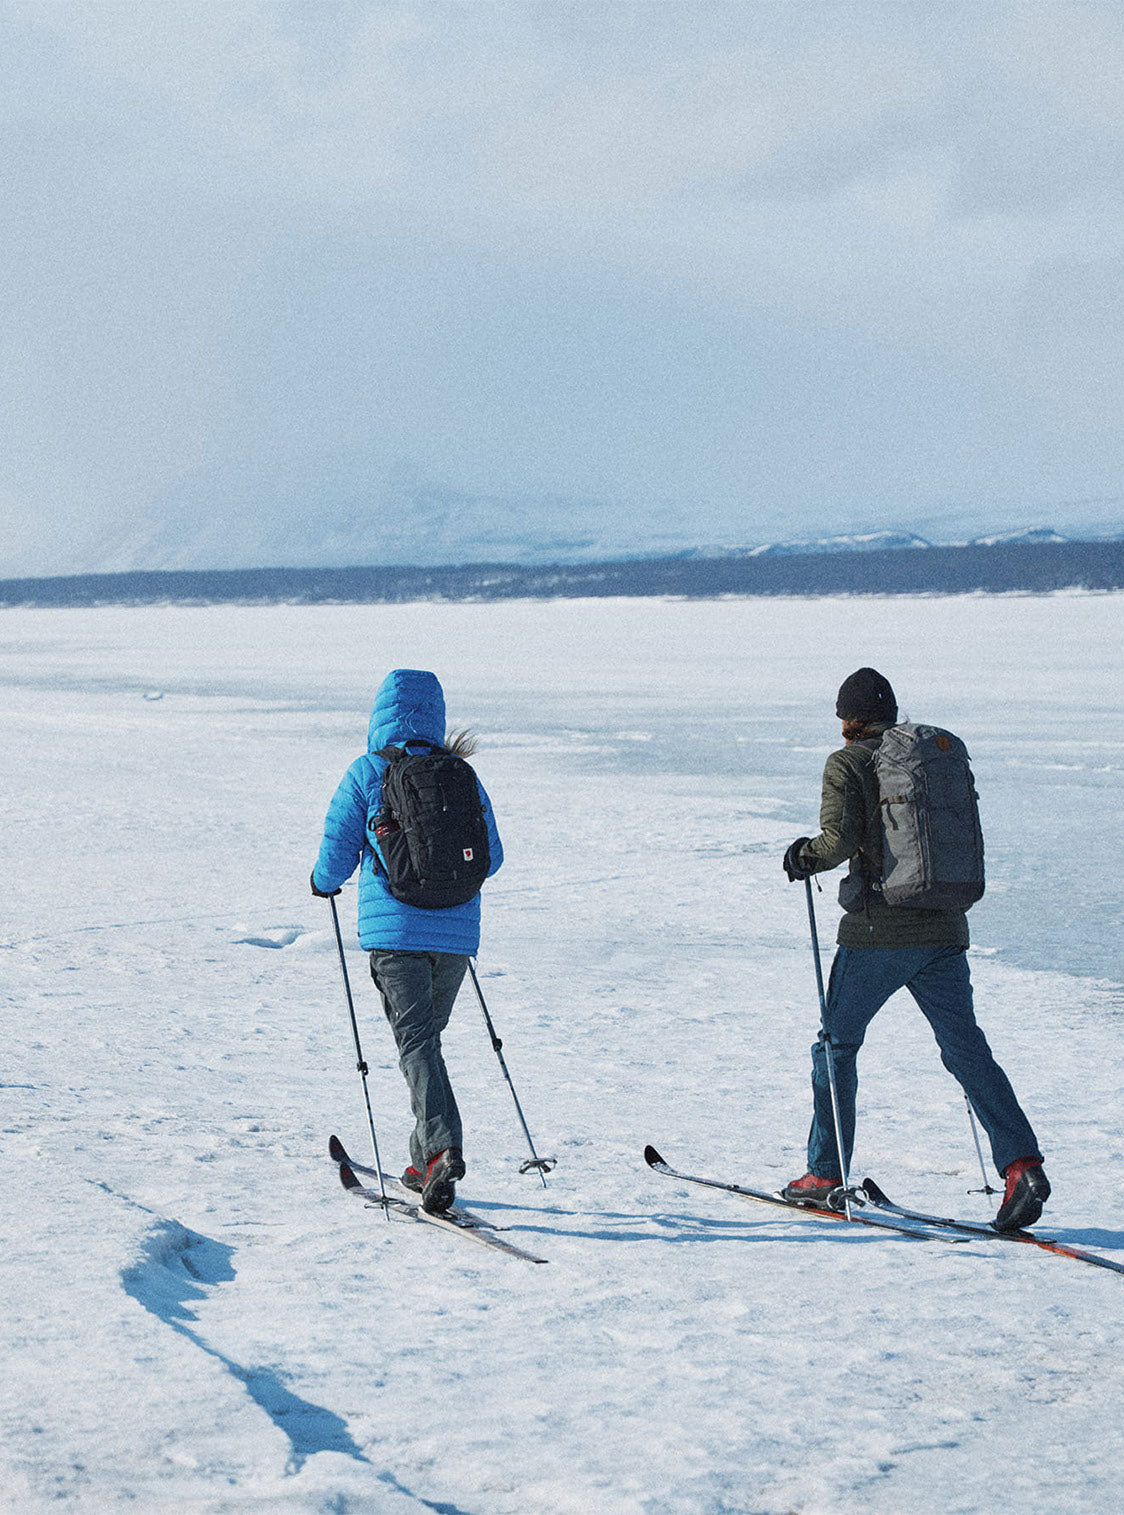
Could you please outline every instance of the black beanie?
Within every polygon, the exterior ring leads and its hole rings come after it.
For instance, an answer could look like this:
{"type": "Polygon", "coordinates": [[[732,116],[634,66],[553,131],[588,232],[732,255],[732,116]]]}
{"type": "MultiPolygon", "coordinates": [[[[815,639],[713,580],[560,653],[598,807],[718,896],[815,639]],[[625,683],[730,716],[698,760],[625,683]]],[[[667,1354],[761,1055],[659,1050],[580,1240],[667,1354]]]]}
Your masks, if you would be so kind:
{"type": "Polygon", "coordinates": [[[836,715],[843,720],[862,720],[870,723],[881,722],[892,723],[897,720],[898,711],[894,692],[889,682],[873,668],[864,667],[849,676],[840,687],[837,698],[836,715]]]}

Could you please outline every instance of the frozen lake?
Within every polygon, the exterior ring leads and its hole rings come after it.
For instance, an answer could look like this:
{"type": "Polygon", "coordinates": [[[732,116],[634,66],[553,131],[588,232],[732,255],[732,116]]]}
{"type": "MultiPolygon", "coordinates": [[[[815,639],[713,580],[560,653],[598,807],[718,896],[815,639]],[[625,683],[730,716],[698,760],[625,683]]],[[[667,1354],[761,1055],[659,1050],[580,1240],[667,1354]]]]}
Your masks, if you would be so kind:
{"type": "Polygon", "coordinates": [[[833,694],[845,674],[866,661],[886,670],[898,692],[903,717],[947,726],[963,736],[973,756],[985,829],[989,891],[972,913],[974,941],[1018,964],[1104,978],[1121,987],[1124,892],[1105,877],[1106,861],[1124,852],[1124,594],[1047,596],[685,602],[588,600],[467,606],[164,609],[5,613],[0,622],[0,685],[120,696],[125,711],[146,691],[214,702],[265,701],[275,712],[339,717],[361,733],[371,694],[386,666],[438,665],[450,691],[450,710],[464,715],[495,749],[527,737],[574,774],[692,775],[721,783],[748,805],[756,798],[795,835],[815,827],[822,760],[838,741],[833,694]]]}
{"type": "MultiPolygon", "coordinates": [[[[772,1188],[803,1169],[809,1047],[818,1021],[802,896],[779,871],[786,842],[815,827],[822,760],[836,743],[835,688],[866,662],[892,678],[904,715],[954,728],[971,749],[984,814],[990,889],[971,915],[979,1016],[1041,1135],[1055,1192],[1042,1229],[1124,1260],[1120,1058],[1122,892],[1112,863],[1124,845],[1124,595],[945,599],[516,602],[473,605],[165,608],[0,612],[7,896],[0,942],[5,1031],[0,1117],[4,1217],[0,1509],[446,1511],[454,1515],[897,1515],[898,1511],[1117,1510],[1122,1279],[1029,1249],[983,1241],[955,1247],[823,1226],[654,1178],[639,1159],[647,1140],[685,1169],[772,1188]],[[322,1152],[330,1129],[363,1151],[362,1104],[325,910],[306,883],[331,789],[363,744],[373,689],[391,666],[432,667],[446,686],[451,724],[473,726],[509,859],[486,893],[481,976],[540,1149],[560,1158],[548,1193],[518,1174],[520,1134],[473,1004],[460,1002],[447,1042],[467,1130],[465,1196],[552,1264],[531,1270],[421,1227],[391,1226],[345,1199],[322,1152]]],[[[963,1106],[910,1002],[892,1002],[875,1023],[862,1058],[857,1161],[897,1197],[951,1213],[985,1214],[963,1106]]],[[[352,962],[384,1160],[404,1157],[406,1099],[360,954],[352,962]]],[[[822,937],[834,934],[834,878],[819,897],[822,937]]]]}

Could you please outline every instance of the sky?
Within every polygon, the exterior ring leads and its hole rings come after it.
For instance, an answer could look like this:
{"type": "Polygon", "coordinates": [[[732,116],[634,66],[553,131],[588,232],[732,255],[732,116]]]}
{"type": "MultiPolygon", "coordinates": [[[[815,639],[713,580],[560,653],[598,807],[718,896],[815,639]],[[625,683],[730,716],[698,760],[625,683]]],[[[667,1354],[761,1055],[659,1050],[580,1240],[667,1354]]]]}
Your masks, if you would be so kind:
{"type": "Polygon", "coordinates": [[[1124,530],[1124,202],[1124,9],[1115,3],[582,0],[0,0],[0,288],[4,288],[0,390],[0,574],[447,558],[521,537],[539,546],[739,542],[907,525],[940,540],[1018,524],[1124,530]]]}

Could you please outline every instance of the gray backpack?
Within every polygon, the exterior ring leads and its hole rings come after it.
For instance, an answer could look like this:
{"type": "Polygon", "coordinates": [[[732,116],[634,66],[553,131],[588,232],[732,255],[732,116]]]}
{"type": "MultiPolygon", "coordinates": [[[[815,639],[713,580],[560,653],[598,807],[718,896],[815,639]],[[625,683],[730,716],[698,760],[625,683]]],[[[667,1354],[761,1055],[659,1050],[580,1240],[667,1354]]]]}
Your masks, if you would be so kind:
{"type": "Polygon", "coordinates": [[[903,723],[887,729],[874,756],[874,768],[878,779],[883,836],[882,894],[886,904],[905,908],[966,910],[984,894],[984,852],[977,797],[965,744],[956,736],[935,726],[903,723]]]}

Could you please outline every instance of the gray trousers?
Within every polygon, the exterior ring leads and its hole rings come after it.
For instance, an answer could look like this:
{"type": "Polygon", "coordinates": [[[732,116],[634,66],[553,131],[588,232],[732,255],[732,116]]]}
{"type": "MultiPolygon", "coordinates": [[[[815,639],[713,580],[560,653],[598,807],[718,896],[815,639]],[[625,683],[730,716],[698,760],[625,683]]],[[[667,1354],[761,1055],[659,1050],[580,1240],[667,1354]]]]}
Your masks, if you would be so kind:
{"type": "Polygon", "coordinates": [[[429,1159],[448,1147],[462,1147],[462,1125],[441,1049],[441,1036],[446,1027],[469,962],[467,955],[433,952],[370,951],[371,971],[398,1047],[400,1067],[408,1087],[416,1126],[410,1137],[411,1165],[424,1175],[429,1159]]]}

